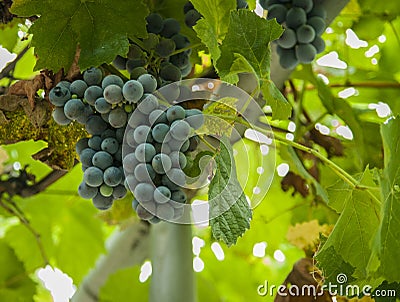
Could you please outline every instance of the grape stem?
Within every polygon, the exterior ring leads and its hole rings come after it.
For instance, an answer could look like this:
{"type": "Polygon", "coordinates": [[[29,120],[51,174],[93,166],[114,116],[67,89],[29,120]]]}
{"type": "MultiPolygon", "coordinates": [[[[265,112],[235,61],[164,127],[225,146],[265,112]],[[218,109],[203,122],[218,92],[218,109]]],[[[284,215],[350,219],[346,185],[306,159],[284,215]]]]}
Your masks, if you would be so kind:
{"type": "Polygon", "coordinates": [[[125,75],[124,75],[117,69],[113,66],[109,64],[104,63],[100,66],[103,68],[108,71],[112,74],[119,76],[125,82],[129,80],[125,75]]]}
{"type": "Polygon", "coordinates": [[[202,45],[202,43],[198,43],[196,44],[195,44],[188,46],[187,47],[176,50],[169,55],[171,56],[184,52],[188,50],[193,49],[202,45]]]}

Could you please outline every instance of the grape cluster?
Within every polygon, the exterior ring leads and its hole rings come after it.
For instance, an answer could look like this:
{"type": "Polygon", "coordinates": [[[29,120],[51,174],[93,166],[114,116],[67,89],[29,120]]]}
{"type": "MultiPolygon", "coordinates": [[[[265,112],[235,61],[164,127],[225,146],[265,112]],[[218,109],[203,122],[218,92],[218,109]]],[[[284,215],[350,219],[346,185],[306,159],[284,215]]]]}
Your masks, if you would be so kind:
{"type": "Polygon", "coordinates": [[[76,150],[79,156],[84,174],[84,180],[80,185],[78,191],[81,197],[88,199],[92,199],[95,206],[100,209],[106,209],[110,207],[115,199],[119,199],[125,196],[127,191],[124,185],[124,175],[122,167],[122,144],[127,122],[137,104],[142,102],[147,95],[157,90],[157,80],[151,75],[146,73],[139,76],[137,80],[130,80],[125,83],[119,76],[113,75],[103,76],[103,72],[97,68],[90,68],[83,73],[83,79],[76,80],[71,83],[64,81],[60,82],[50,91],[49,98],[55,108],[52,114],[55,122],[61,125],[67,125],[73,121],[83,124],[91,137],[79,140],[76,146],[76,150]]]}
{"type": "Polygon", "coordinates": [[[317,54],[322,52],[325,48],[325,44],[321,36],[326,26],[325,17],[326,19],[326,10],[320,5],[315,4],[313,0],[264,0],[259,3],[264,9],[268,10],[267,18],[270,19],[276,18],[277,22],[282,24],[285,29],[282,35],[277,41],[277,52],[280,58],[280,65],[286,69],[291,69],[300,63],[311,63],[317,54]]]}
{"type": "Polygon", "coordinates": [[[184,211],[183,207],[187,200],[186,194],[182,189],[186,184],[186,177],[183,169],[187,166],[190,159],[190,153],[196,149],[199,141],[198,137],[194,134],[194,130],[200,128],[204,121],[204,118],[201,111],[197,109],[186,110],[178,105],[167,107],[161,104],[155,95],[149,95],[143,103],[139,104],[129,121],[125,138],[123,166],[125,170],[126,182],[129,188],[135,195],[132,205],[140,218],[155,223],[161,220],[177,220],[182,216],[184,211]]]}
{"type": "Polygon", "coordinates": [[[140,47],[136,42],[131,42],[128,53],[126,57],[118,56],[113,60],[113,65],[120,70],[126,70],[130,75],[130,79],[136,80],[141,75],[148,72],[157,78],[159,86],[163,86],[170,83],[181,80],[181,78],[186,76],[192,71],[192,65],[190,61],[191,49],[185,49],[190,46],[190,42],[188,38],[180,33],[180,25],[178,21],[172,18],[163,19],[162,16],[156,13],[152,13],[146,17],[148,37],[140,41],[140,47]]]}
{"type": "MultiPolygon", "coordinates": [[[[183,10],[185,17],[185,23],[188,27],[192,28],[202,16],[194,7],[192,3],[189,1],[185,3],[183,10]]],[[[237,9],[241,9],[246,8],[248,7],[248,3],[244,0],[237,0],[237,9]]]]}

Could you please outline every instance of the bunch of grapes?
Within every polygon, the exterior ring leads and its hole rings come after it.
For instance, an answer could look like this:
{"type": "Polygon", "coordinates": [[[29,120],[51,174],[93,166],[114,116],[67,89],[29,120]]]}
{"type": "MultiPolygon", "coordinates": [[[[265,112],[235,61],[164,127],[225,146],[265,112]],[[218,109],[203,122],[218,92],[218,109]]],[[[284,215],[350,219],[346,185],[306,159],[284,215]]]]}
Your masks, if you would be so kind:
{"type": "MultiPolygon", "coordinates": [[[[186,2],[183,9],[185,16],[185,23],[188,27],[192,28],[202,16],[194,7],[192,3],[190,1],[186,2]]],[[[237,0],[237,9],[243,9],[248,7],[248,3],[244,0],[237,0]]]]}
{"type": "Polygon", "coordinates": [[[267,18],[270,19],[276,18],[277,22],[282,24],[285,30],[281,37],[277,40],[277,52],[280,57],[280,65],[286,69],[291,69],[300,63],[311,63],[317,54],[322,52],[325,48],[325,44],[321,36],[326,26],[325,17],[326,19],[326,10],[320,5],[315,4],[313,0],[264,0],[259,3],[264,9],[268,10],[267,18]]]}
{"type": "Polygon", "coordinates": [[[178,21],[172,18],[163,19],[163,17],[155,12],[146,17],[148,37],[139,41],[136,43],[132,41],[126,57],[118,56],[113,60],[113,65],[120,70],[126,70],[129,74],[131,79],[135,80],[141,75],[148,72],[157,78],[159,86],[163,86],[173,82],[181,80],[182,77],[189,75],[192,69],[192,65],[190,61],[191,49],[189,48],[190,42],[188,38],[180,33],[180,25],[178,21]]]}
{"type": "Polygon", "coordinates": [[[60,82],[50,91],[49,98],[55,108],[52,114],[55,121],[61,125],[67,125],[73,121],[83,124],[91,137],[79,140],[76,146],[76,150],[79,156],[84,174],[84,180],[80,185],[78,191],[83,198],[92,199],[95,206],[100,209],[107,209],[112,206],[114,200],[122,198],[126,195],[127,191],[124,184],[124,175],[122,165],[122,144],[127,122],[137,104],[142,102],[147,95],[157,90],[157,80],[150,74],[143,74],[136,79],[125,82],[117,75],[108,75],[103,78],[103,72],[97,68],[90,68],[83,73],[83,79],[76,80],[71,83],[64,81],[60,82]]]}
{"type": "MultiPolygon", "coordinates": [[[[186,177],[183,169],[187,166],[190,159],[190,153],[196,149],[198,144],[198,137],[194,134],[194,130],[200,128],[205,120],[201,111],[197,109],[186,110],[177,104],[169,107],[160,104],[159,100],[153,95],[149,95],[145,101],[139,105],[129,121],[126,134],[124,148],[124,158],[123,165],[125,170],[126,182],[135,197],[132,205],[141,219],[155,223],[161,220],[177,220],[182,216],[184,211],[183,207],[187,200],[186,194],[182,189],[186,184],[186,177]]],[[[180,88],[175,85],[178,92],[180,88]]]]}

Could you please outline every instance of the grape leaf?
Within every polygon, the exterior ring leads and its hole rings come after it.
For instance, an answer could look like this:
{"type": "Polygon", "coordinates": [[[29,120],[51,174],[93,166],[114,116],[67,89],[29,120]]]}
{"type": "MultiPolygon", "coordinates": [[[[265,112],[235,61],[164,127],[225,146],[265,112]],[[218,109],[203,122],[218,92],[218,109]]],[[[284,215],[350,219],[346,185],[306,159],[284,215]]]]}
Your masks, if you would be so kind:
{"type": "Polygon", "coordinates": [[[394,281],[398,282],[400,279],[400,274],[397,263],[398,253],[400,249],[400,218],[400,159],[398,155],[400,144],[400,118],[398,117],[382,125],[381,129],[381,133],[383,141],[384,151],[384,168],[381,179],[381,191],[383,199],[382,208],[382,219],[374,243],[374,248],[377,253],[380,260],[380,266],[379,270],[386,280],[390,282],[394,281]]]}
{"type": "Polygon", "coordinates": [[[229,246],[236,243],[238,237],[242,236],[246,230],[250,228],[250,221],[252,217],[252,213],[243,191],[237,179],[236,170],[234,161],[232,148],[227,137],[221,137],[220,150],[215,159],[217,166],[216,172],[209,186],[210,219],[210,223],[213,235],[218,240],[223,240],[229,246]]]}
{"type": "Polygon", "coordinates": [[[39,19],[35,21],[30,30],[33,35],[32,44],[38,59],[35,69],[41,69],[45,68],[57,71],[61,68],[68,70],[72,63],[78,45],[81,49],[79,65],[82,70],[92,66],[97,66],[105,62],[111,62],[116,55],[124,55],[128,52],[129,37],[146,37],[145,21],[148,11],[141,1],[88,0],[84,1],[73,0],[69,1],[43,0],[14,0],[11,12],[20,16],[40,15],[39,19]]]}
{"type": "MultiPolygon", "coordinates": [[[[376,201],[378,196],[373,197],[365,190],[355,189],[343,181],[339,182],[328,188],[329,198],[329,206],[337,212],[341,214],[332,232],[325,243],[322,248],[318,253],[317,258],[322,268],[329,274],[330,263],[340,263],[341,259],[350,265],[355,268],[354,277],[357,277],[359,282],[367,277],[367,267],[370,259],[371,251],[371,239],[374,235],[379,224],[380,218],[380,210],[379,205],[376,201]],[[330,247],[333,247],[340,258],[328,257],[330,247]]],[[[376,186],[373,180],[373,176],[368,167],[364,173],[356,176],[360,184],[368,186],[376,186]]]]}
{"type": "Polygon", "coordinates": [[[229,20],[229,15],[230,11],[236,8],[236,1],[232,0],[227,1],[225,0],[193,0],[192,2],[194,6],[203,16],[193,28],[201,40],[208,48],[210,52],[212,60],[216,62],[220,56],[221,53],[219,49],[219,45],[225,36],[228,30],[229,20]]]}
{"type": "Polygon", "coordinates": [[[254,73],[261,82],[261,89],[265,98],[272,109],[274,119],[287,119],[291,113],[291,106],[270,79],[270,67],[271,55],[270,42],[278,38],[282,34],[283,30],[281,26],[274,20],[268,20],[261,18],[254,13],[247,10],[231,11],[228,32],[220,48],[221,55],[217,62],[216,67],[219,74],[222,80],[235,84],[239,79],[238,74],[244,72],[254,73]]]}
{"type": "Polygon", "coordinates": [[[0,242],[0,268],[1,266],[0,275],[0,301],[33,301],[33,297],[36,291],[36,286],[34,282],[30,279],[21,262],[17,258],[12,248],[6,244],[2,239],[0,242]]]}
{"type": "Polygon", "coordinates": [[[236,104],[238,101],[238,99],[233,97],[224,97],[216,101],[211,103],[206,107],[204,108],[203,113],[205,116],[205,121],[203,125],[199,131],[210,134],[216,134],[220,136],[225,135],[230,137],[234,126],[233,120],[231,123],[220,117],[218,115],[234,118],[237,116],[236,104]]]}
{"type": "Polygon", "coordinates": [[[221,46],[221,56],[218,61],[217,65],[221,78],[223,79],[231,74],[231,67],[235,59],[235,54],[240,54],[247,60],[254,70],[259,79],[269,79],[270,67],[270,59],[271,53],[269,43],[279,37],[283,31],[282,27],[274,20],[266,20],[247,10],[231,11],[228,31],[224,40],[221,46]]]}

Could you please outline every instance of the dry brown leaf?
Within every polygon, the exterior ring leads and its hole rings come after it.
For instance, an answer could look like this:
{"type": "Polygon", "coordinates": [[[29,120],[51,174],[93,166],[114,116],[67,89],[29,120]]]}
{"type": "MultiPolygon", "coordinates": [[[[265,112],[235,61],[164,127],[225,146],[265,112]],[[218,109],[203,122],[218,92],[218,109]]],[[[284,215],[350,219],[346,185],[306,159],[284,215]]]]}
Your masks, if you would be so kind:
{"type": "Polygon", "coordinates": [[[39,89],[44,89],[45,87],[45,80],[42,74],[40,74],[35,76],[32,80],[21,80],[12,85],[9,89],[8,94],[9,95],[27,96],[29,103],[32,108],[34,108],[35,104],[35,100],[36,94],[39,89]]]}

